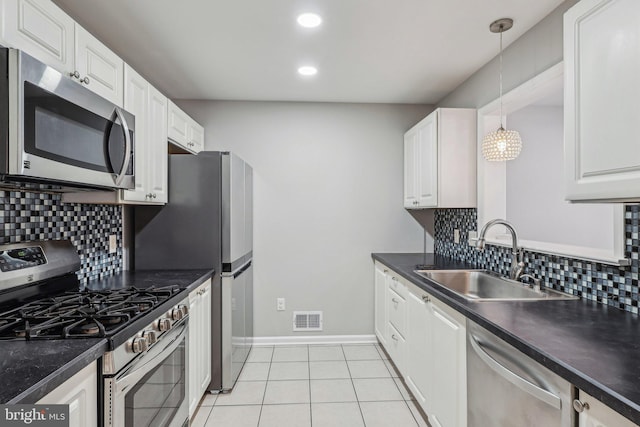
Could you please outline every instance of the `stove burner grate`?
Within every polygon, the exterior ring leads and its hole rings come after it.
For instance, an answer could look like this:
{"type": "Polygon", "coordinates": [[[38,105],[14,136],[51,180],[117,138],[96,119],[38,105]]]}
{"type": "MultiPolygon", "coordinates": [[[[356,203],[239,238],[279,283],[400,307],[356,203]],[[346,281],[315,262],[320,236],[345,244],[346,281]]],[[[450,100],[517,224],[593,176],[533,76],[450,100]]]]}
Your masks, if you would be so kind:
{"type": "Polygon", "coordinates": [[[110,291],[99,291],[85,290],[77,292],[67,292],[57,296],[35,300],[0,314],[0,339],[44,339],[98,337],[110,337],[147,312],[181,290],[176,286],[171,287],[142,289],[133,287],[110,291]]]}

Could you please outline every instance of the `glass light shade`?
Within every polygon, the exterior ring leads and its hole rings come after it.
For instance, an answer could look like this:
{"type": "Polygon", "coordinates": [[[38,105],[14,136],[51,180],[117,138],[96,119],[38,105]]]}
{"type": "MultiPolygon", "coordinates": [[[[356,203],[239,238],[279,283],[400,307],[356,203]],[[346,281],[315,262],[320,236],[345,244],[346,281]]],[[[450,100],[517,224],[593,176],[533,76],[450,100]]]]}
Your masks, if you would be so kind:
{"type": "Polygon", "coordinates": [[[482,144],[482,153],[484,158],[488,161],[504,161],[516,159],[521,152],[522,142],[518,131],[511,130],[507,130],[501,127],[497,130],[489,133],[484,137],[482,144]]]}

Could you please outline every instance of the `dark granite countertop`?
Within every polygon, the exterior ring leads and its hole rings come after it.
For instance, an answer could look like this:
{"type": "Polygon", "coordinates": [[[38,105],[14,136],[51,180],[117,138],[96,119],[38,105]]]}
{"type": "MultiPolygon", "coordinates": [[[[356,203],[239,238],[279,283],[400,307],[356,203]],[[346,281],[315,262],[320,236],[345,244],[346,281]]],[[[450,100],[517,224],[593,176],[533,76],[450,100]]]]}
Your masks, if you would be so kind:
{"type": "Polygon", "coordinates": [[[83,368],[100,357],[107,350],[107,340],[103,338],[89,338],[85,339],[19,341],[0,341],[0,403],[35,403],[47,394],[83,368]]]}
{"type": "MultiPolygon", "coordinates": [[[[108,350],[109,342],[105,338],[84,338],[82,339],[52,340],[35,340],[31,341],[17,340],[0,341],[0,403],[34,403],[86,366],[103,355],[108,350]]],[[[180,270],[123,272],[107,278],[89,282],[87,287],[94,290],[118,289],[130,286],[145,288],[152,286],[159,287],[177,285],[183,290],[166,303],[170,304],[184,298],[194,289],[212,276],[213,270],[180,270]]]]}
{"type": "MultiPolygon", "coordinates": [[[[398,254],[374,253],[372,257],[488,330],[578,387],[636,423],[640,425],[640,318],[636,315],[611,307],[584,300],[509,302],[470,302],[434,282],[413,273],[416,265],[424,263],[422,254],[398,254]]],[[[442,257],[428,255],[427,262],[434,269],[448,269],[471,268],[465,264],[442,257]]]]}
{"type": "Polygon", "coordinates": [[[120,289],[132,286],[143,288],[154,287],[158,288],[172,285],[176,285],[188,293],[203,283],[213,275],[214,269],[198,269],[196,270],[159,270],[125,271],[107,278],[91,281],[87,284],[87,288],[94,290],[109,290],[120,289]]]}

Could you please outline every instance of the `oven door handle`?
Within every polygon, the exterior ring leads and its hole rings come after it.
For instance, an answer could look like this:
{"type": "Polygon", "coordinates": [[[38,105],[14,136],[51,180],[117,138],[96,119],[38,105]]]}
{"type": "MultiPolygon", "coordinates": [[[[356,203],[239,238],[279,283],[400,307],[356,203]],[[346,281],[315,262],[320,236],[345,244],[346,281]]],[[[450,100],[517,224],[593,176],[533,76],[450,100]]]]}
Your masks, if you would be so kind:
{"type": "Polygon", "coordinates": [[[156,367],[170,354],[178,347],[186,336],[188,323],[184,322],[179,328],[177,335],[167,343],[164,342],[166,338],[156,344],[136,362],[135,362],[123,372],[119,378],[116,378],[116,389],[119,393],[123,393],[131,386],[136,384],[139,380],[156,367]]]}
{"type": "Polygon", "coordinates": [[[129,127],[125,117],[123,113],[120,108],[116,107],[114,110],[114,120],[116,115],[121,124],[124,135],[125,143],[125,149],[123,162],[120,170],[118,174],[114,174],[114,180],[116,186],[120,186],[122,182],[126,175],[127,170],[131,161],[131,148],[132,144],[129,132],[129,127]]]}

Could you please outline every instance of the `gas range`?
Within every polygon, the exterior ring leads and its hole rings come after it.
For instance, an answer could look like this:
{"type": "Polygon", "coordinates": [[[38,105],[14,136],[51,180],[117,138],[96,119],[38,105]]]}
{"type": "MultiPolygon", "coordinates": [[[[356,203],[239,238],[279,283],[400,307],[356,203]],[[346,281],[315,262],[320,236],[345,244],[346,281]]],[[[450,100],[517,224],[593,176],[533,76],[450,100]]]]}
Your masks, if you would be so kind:
{"type": "Polygon", "coordinates": [[[188,314],[187,304],[174,298],[182,291],[178,286],[170,286],[141,288],[131,287],[109,290],[79,290],[80,285],[75,272],[80,267],[80,260],[70,241],[41,241],[0,246],[0,340],[22,339],[31,340],[53,339],[108,338],[111,350],[132,337],[147,335],[147,346],[156,342],[158,335],[171,328],[172,324],[188,314]],[[139,330],[152,323],[152,331],[139,330]]]}
{"type": "Polygon", "coordinates": [[[188,405],[186,397],[187,347],[189,309],[188,297],[179,286],[114,288],[110,289],[81,289],[75,272],[80,268],[80,258],[70,241],[41,241],[6,245],[0,245],[0,340],[58,340],[102,337],[108,341],[110,349],[101,357],[102,423],[105,427],[131,427],[139,424],[172,427],[182,427],[188,423],[188,405]]]}
{"type": "Polygon", "coordinates": [[[37,299],[13,309],[0,313],[0,339],[24,338],[29,339],[48,339],[102,337],[111,337],[120,332],[124,331],[127,326],[181,290],[176,286],[153,289],[138,289],[134,287],[111,291],[68,291],[59,296],[37,299]]]}

